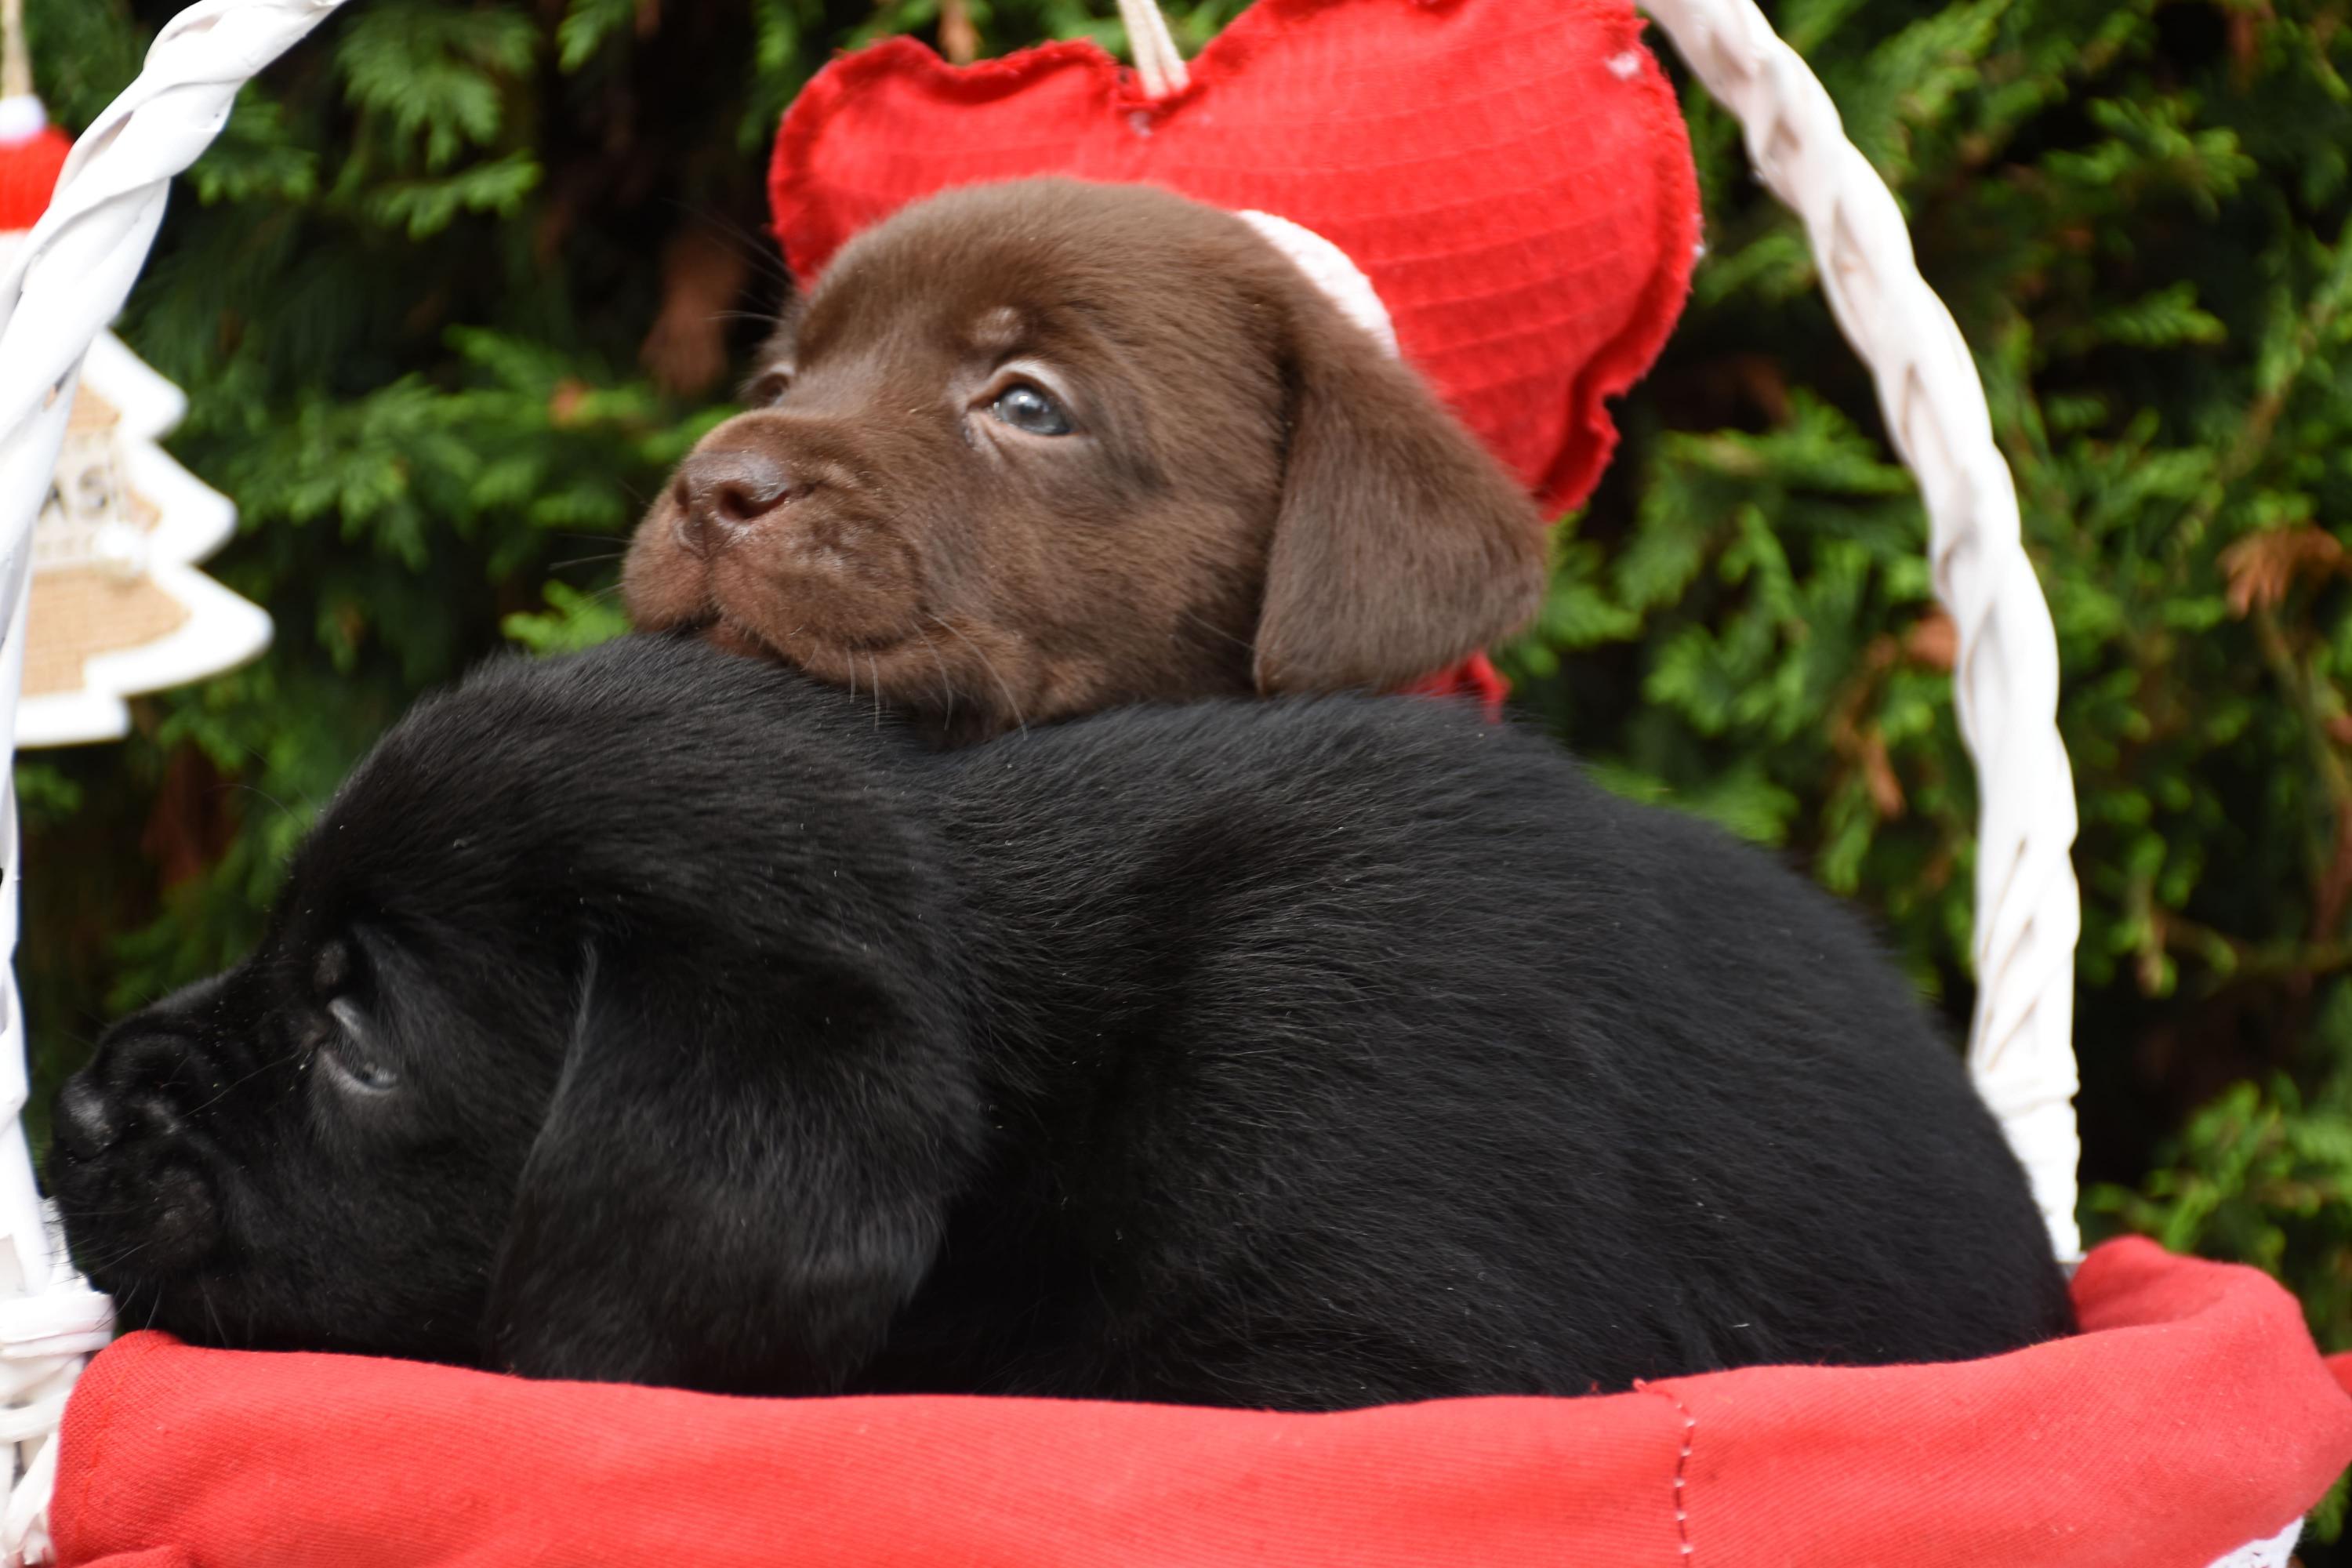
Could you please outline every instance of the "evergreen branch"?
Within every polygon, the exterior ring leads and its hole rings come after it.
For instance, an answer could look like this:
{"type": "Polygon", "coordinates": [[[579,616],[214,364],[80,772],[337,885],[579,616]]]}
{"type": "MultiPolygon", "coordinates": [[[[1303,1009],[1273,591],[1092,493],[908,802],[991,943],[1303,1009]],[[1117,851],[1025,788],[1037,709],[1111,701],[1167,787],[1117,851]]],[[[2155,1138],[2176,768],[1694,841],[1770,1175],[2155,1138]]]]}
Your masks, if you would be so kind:
{"type": "Polygon", "coordinates": [[[2202,540],[2218,516],[2230,487],[2252,471],[2267,454],[2293,389],[2352,298],[2352,218],[2347,220],[2334,247],[2324,277],[2299,314],[2293,331],[2258,372],[2257,395],[2248,405],[2210,480],[2175,528],[2169,547],[2176,553],[2202,540]]]}

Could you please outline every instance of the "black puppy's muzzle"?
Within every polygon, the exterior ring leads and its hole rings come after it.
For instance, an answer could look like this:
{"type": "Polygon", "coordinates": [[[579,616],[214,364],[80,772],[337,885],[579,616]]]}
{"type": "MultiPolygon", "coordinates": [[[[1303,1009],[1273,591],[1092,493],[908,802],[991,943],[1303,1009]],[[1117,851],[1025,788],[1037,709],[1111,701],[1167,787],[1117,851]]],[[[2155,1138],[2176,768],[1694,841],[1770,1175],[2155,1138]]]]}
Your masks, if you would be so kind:
{"type": "Polygon", "coordinates": [[[92,1063],[65,1081],[55,1100],[49,1179],[76,1259],[101,1288],[115,1289],[191,1267],[213,1252],[221,1238],[219,1203],[204,1152],[191,1133],[190,1118],[221,1092],[220,1075],[192,1035],[135,1020],[108,1034],[92,1063]]]}
{"type": "Polygon", "coordinates": [[[59,1091],[53,1118],[54,1146],[60,1158],[78,1163],[96,1160],[116,1145],[125,1129],[125,1119],[111,1100],[85,1072],[70,1078],[59,1091]]]}

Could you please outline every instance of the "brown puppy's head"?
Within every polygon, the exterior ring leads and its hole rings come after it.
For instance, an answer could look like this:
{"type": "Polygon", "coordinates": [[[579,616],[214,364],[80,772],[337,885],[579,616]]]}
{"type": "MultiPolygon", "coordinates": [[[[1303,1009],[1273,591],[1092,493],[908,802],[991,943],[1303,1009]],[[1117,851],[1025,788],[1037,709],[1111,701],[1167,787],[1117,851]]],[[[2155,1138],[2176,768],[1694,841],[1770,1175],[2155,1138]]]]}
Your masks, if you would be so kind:
{"type": "Polygon", "coordinates": [[[639,627],[702,626],[725,645],[779,656],[824,680],[859,687],[961,740],[1126,702],[1237,693],[1394,688],[1444,668],[1514,629],[1535,609],[1543,579],[1542,527],[1530,501],[1426,389],[1239,217],[1149,188],[1042,180],[961,190],[916,205],[846,246],[772,344],[748,411],[706,437],[641,522],[623,572],[626,604],[639,627]]]}

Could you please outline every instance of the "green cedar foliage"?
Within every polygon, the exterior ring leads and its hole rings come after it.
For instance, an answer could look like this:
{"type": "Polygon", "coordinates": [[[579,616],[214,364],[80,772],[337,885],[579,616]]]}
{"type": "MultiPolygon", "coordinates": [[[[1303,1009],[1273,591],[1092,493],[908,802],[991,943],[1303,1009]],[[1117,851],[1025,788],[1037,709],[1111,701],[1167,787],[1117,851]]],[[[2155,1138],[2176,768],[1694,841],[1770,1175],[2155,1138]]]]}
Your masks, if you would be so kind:
{"type": "MultiPolygon", "coordinates": [[[[1922,263],[1975,349],[2062,642],[2063,727],[2082,794],[2080,1009],[2090,1224],[2261,1264],[2292,1282],[2331,1349],[2352,1344],[2352,27],[2341,0],[1783,0],[1775,22],[1814,65],[1910,217],[1922,263]]],[[[247,943],[288,847],[354,754],[414,695],[506,641],[546,650],[610,633],[615,553],[645,495],[723,407],[660,388],[639,362],[676,235],[722,230],[748,260],[737,308],[756,317],[782,284],[761,230],[764,150],[781,106],[831,48],[940,25],[940,0],[358,0],[255,87],[182,190],[121,331],[193,399],[174,451],[241,505],[243,531],[215,569],[278,617],[276,647],[248,670],[140,702],[133,739],[21,763],[29,864],[25,953],[39,1082],[53,1084],[104,1016],[222,963],[247,943]]],[[[1752,184],[1729,116],[1686,90],[1709,227],[1688,314],[1658,369],[1619,411],[1627,439],[1599,496],[1559,530],[1555,584],[1537,629],[1506,652],[1523,704],[1580,749],[1614,787],[1701,812],[1790,855],[1876,912],[1918,980],[1964,1020],[1974,784],[1952,721],[1949,626],[1933,607],[1916,493],[1887,447],[1871,386],[1834,331],[1798,226],[1752,184]]],[[[166,4],[29,0],[33,47],[53,110],[79,126],[127,79],[166,4]]],[[[1107,0],[967,0],[984,49],[1079,33],[1120,45],[1107,0]]],[[[1193,47],[1234,8],[1211,0],[1176,18],[1193,47]]],[[[728,340],[738,370],[759,329],[747,319],[728,340]]]]}

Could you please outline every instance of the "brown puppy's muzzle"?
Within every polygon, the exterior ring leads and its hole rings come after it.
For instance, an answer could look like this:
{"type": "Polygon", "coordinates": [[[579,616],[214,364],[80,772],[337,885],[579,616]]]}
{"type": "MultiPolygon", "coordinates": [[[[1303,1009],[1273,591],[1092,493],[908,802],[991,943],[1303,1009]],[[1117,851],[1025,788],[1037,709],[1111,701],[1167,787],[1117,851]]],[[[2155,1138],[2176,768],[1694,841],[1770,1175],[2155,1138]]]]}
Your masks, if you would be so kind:
{"type": "Polygon", "coordinates": [[[866,659],[916,634],[921,620],[922,565],[900,507],[877,489],[874,475],[898,468],[830,425],[760,412],[728,421],[684,461],[631,550],[623,578],[632,614],[641,626],[701,626],[730,645],[771,649],[828,676],[835,662],[866,659]]]}
{"type": "Polygon", "coordinates": [[[762,526],[784,526],[778,513],[788,503],[807,493],[811,486],[778,458],[751,447],[739,446],[695,452],[681,466],[672,484],[672,500],[677,513],[672,527],[678,544],[698,559],[708,560],[733,540],[762,526]]]}

